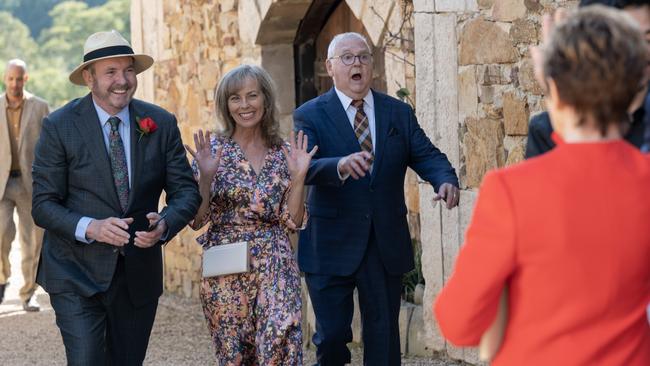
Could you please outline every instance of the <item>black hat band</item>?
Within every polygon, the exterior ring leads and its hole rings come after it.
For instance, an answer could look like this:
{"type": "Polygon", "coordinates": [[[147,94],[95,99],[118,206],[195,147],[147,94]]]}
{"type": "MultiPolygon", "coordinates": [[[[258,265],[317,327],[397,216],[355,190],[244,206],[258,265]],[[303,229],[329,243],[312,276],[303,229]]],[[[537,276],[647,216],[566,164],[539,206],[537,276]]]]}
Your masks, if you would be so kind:
{"type": "Polygon", "coordinates": [[[96,59],[110,56],[119,55],[130,54],[134,54],[132,48],[128,46],[112,46],[95,50],[84,55],[84,63],[96,59]]]}

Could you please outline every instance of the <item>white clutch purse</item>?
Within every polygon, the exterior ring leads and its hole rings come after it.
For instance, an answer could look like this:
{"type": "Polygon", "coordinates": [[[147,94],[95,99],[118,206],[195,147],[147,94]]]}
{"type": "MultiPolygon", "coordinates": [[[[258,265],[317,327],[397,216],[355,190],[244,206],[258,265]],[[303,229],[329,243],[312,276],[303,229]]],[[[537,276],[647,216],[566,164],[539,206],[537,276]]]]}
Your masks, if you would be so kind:
{"type": "Polygon", "coordinates": [[[249,255],[248,242],[239,242],[235,243],[213,246],[203,252],[202,273],[204,278],[209,277],[246,272],[249,270],[249,255]]]}

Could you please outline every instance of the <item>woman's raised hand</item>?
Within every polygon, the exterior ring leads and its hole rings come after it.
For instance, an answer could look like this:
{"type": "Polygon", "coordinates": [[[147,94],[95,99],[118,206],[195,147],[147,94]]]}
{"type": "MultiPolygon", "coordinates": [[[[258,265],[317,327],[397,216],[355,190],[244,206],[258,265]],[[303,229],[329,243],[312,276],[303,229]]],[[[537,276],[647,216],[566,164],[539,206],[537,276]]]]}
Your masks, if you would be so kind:
{"type": "Polygon", "coordinates": [[[193,135],[195,144],[195,151],[187,145],[184,145],[186,149],[190,154],[196,160],[200,174],[200,177],[208,178],[212,181],[219,167],[222,154],[222,148],[220,145],[217,149],[216,154],[212,154],[210,140],[210,131],[206,131],[204,136],[203,130],[200,130],[193,135]]]}
{"type": "Polygon", "coordinates": [[[301,131],[299,131],[297,137],[292,130],[290,136],[290,151],[284,145],[282,148],[286,158],[289,172],[291,176],[291,180],[294,181],[299,179],[303,181],[309,168],[310,162],[312,158],[318,149],[318,146],[314,146],[311,151],[307,152],[308,144],[308,136],[301,131]]]}

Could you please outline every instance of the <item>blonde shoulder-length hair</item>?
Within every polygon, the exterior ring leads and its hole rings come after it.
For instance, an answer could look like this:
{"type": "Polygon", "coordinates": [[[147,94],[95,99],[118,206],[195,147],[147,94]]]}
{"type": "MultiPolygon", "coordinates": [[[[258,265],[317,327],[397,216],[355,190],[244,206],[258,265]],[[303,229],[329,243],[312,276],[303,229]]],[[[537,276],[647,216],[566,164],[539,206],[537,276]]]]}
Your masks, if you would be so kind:
{"type": "Polygon", "coordinates": [[[223,128],[220,134],[231,137],[236,129],[236,123],[230,113],[228,106],[228,101],[229,97],[238,92],[243,86],[246,80],[251,79],[255,80],[262,95],[264,100],[264,111],[261,122],[262,136],[265,142],[269,146],[280,146],[283,142],[280,133],[280,126],[277,116],[276,95],[274,83],[268,72],[259,66],[243,64],[231,70],[225,74],[215,89],[214,98],[216,103],[215,110],[219,118],[223,124],[223,128]]]}

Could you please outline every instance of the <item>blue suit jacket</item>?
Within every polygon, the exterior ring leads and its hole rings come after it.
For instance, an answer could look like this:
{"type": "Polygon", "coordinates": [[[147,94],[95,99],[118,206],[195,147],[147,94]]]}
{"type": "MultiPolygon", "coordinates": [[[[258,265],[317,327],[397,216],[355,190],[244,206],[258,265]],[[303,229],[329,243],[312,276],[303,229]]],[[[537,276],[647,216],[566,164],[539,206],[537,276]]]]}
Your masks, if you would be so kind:
{"type": "Polygon", "coordinates": [[[338,178],[337,163],[342,157],[361,151],[354,132],[335,90],[331,89],[327,93],[307,102],[294,112],[295,130],[302,130],[308,135],[310,148],[316,144],[320,148],[312,161],[306,179],[308,190],[307,201],[310,217],[307,227],[300,234],[298,257],[300,269],[308,273],[338,275],[351,275],[357,268],[363,258],[372,229],[375,235],[381,257],[387,271],[392,274],[402,274],[414,268],[412,247],[406,218],[407,210],[404,197],[404,183],[407,167],[412,168],[418,175],[432,184],[437,192],[441,184],[448,183],[458,186],[458,180],[454,170],[445,155],[434,146],[419,125],[412,110],[406,103],[373,90],[376,123],[375,152],[372,174],[356,181],[349,177],[344,183],[338,178]]]}

